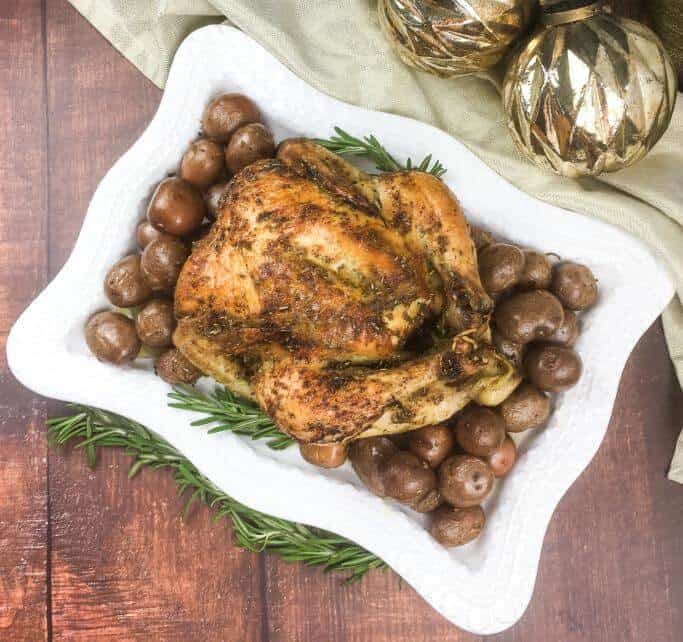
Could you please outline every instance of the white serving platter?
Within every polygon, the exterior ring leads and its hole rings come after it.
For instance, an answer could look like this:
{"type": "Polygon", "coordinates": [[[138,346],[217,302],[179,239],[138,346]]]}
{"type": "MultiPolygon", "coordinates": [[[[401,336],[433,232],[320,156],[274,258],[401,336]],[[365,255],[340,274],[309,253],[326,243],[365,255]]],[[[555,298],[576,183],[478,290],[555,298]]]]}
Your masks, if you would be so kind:
{"type": "Polygon", "coordinates": [[[184,453],[215,484],[236,499],[260,511],[326,529],[349,538],[381,557],[437,610],[457,626],[479,634],[491,634],[507,628],[521,617],[532,595],[544,534],[558,501],[594,456],[605,434],[623,367],[633,346],[673,296],[673,283],[667,271],[645,246],[616,227],[539,202],[513,187],[449,135],[431,126],[405,118],[346,105],[308,86],[250,38],[228,26],[209,26],[190,35],[178,51],[159,110],[143,135],[106,175],[92,198],[78,241],[64,268],[14,325],[7,346],[10,368],[23,384],[41,395],[97,406],[131,417],[157,432],[184,453]],[[304,463],[295,448],[277,454],[261,444],[228,433],[210,434],[188,425],[196,416],[166,407],[167,386],[146,367],[119,368],[98,362],[87,350],[81,329],[91,313],[108,305],[101,288],[104,275],[114,262],[134,248],[134,231],[156,182],[175,170],[184,149],[197,135],[201,113],[211,97],[226,91],[241,91],[256,100],[278,140],[290,136],[328,137],[336,125],[356,135],[374,134],[397,158],[421,158],[429,152],[449,169],[444,179],[460,199],[470,220],[515,243],[550,251],[589,265],[600,279],[601,303],[582,318],[584,327],[578,346],[586,371],[577,387],[556,398],[555,410],[549,425],[521,444],[519,462],[486,504],[487,526],[479,540],[459,549],[445,550],[424,530],[424,518],[367,492],[348,466],[328,472],[304,463]]]}

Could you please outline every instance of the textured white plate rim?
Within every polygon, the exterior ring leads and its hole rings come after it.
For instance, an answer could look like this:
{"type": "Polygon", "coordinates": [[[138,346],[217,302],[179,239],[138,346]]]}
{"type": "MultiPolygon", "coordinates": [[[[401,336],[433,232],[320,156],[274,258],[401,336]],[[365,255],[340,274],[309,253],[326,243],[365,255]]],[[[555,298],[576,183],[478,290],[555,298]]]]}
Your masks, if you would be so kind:
{"type": "Polygon", "coordinates": [[[252,508],[340,533],[379,555],[441,613],[458,626],[481,635],[505,630],[522,616],[532,594],[543,538],[551,516],[561,497],[594,456],[605,433],[623,366],[635,343],[673,296],[673,283],[665,267],[642,244],[616,227],[536,201],[514,188],[454,139],[434,127],[405,118],[346,105],[308,86],[251,39],[229,26],[210,26],[189,36],[178,51],[158,112],[139,140],[109,171],[95,192],[74,250],[63,269],[22,315],[11,331],[7,347],[9,367],[20,382],[41,395],[102,407],[138,420],[171,442],[219,487],[252,508]],[[587,368],[580,385],[559,399],[551,424],[528,444],[513,474],[499,488],[482,540],[450,553],[435,543],[416,520],[395,505],[372,496],[350,477],[338,477],[274,454],[230,433],[214,435],[188,427],[191,415],[165,407],[166,385],[145,369],[118,369],[98,362],[84,349],[81,328],[89,313],[106,305],[100,287],[105,270],[132,245],[133,230],[153,185],[175,166],[184,146],[195,134],[198,118],[209,96],[224,90],[242,91],[256,98],[277,135],[327,136],[335,124],[357,134],[374,133],[397,157],[420,157],[430,151],[450,169],[445,178],[472,217],[513,240],[541,248],[562,248],[564,255],[596,266],[603,288],[599,309],[587,315],[579,348],[587,368]]]}

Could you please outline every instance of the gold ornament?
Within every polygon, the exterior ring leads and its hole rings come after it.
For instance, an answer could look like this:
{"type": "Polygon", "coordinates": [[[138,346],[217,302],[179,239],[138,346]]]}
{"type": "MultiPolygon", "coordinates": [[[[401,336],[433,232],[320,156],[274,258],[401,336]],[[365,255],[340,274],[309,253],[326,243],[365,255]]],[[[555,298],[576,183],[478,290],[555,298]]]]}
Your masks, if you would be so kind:
{"type": "Polygon", "coordinates": [[[499,61],[513,42],[526,32],[537,0],[378,0],[378,14],[382,30],[404,62],[413,67],[441,76],[454,76],[470,74],[491,68],[499,61]]]}
{"type": "Polygon", "coordinates": [[[662,136],[670,122],[675,104],[677,79],[670,60],[661,42],[650,29],[634,21],[610,15],[603,11],[600,2],[577,2],[541,0],[544,12],[541,18],[542,26],[511,60],[504,80],[503,98],[510,131],[519,150],[537,165],[572,178],[620,170],[643,158],[662,136]]]}

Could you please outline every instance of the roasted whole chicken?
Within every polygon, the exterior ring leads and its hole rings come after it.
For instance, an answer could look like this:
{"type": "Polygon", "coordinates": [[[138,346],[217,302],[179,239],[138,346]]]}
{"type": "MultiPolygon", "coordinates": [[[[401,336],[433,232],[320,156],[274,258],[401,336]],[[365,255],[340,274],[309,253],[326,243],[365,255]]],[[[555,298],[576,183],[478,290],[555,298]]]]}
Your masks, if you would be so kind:
{"type": "Polygon", "coordinates": [[[490,345],[489,318],[493,305],[480,283],[475,252],[467,223],[455,197],[441,180],[417,170],[369,176],[311,140],[293,139],[281,143],[276,159],[258,161],[240,172],[232,181],[212,230],[194,249],[182,271],[175,292],[175,312],[179,322],[173,342],[194,365],[239,395],[254,400],[284,432],[300,441],[310,443],[347,442],[357,438],[408,431],[444,421],[472,400],[484,405],[499,405],[520,382],[514,367],[490,345]]]}

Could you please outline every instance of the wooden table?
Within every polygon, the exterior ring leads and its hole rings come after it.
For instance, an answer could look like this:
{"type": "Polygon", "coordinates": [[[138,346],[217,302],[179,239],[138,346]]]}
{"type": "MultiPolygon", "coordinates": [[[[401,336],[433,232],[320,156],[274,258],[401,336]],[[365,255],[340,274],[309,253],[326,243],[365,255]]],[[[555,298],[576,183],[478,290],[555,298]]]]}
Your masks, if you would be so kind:
{"type": "MultiPolygon", "coordinates": [[[[376,572],[355,586],[345,587],[337,576],[236,549],[225,526],[213,524],[209,512],[198,508],[182,523],[173,481],[163,472],[145,471],[131,483],[126,477],[128,458],[120,452],[104,452],[96,472],[89,470],[81,453],[47,447],[45,418],[62,411],[61,405],[28,393],[8,373],[4,349],[7,333],[15,318],[61,267],[72,247],[92,192],[109,166],[138,137],[153,115],[161,94],[63,0],[5,0],[0,5],[0,115],[4,128],[0,149],[0,640],[68,639],[259,640],[476,640],[441,618],[392,572],[376,572]]],[[[626,367],[608,434],[596,458],[559,505],[546,536],[534,598],[521,623],[494,639],[527,642],[556,640],[677,642],[683,639],[683,488],[664,478],[683,415],[683,398],[666,351],[661,324],[657,321],[642,339],[626,367]]]]}

